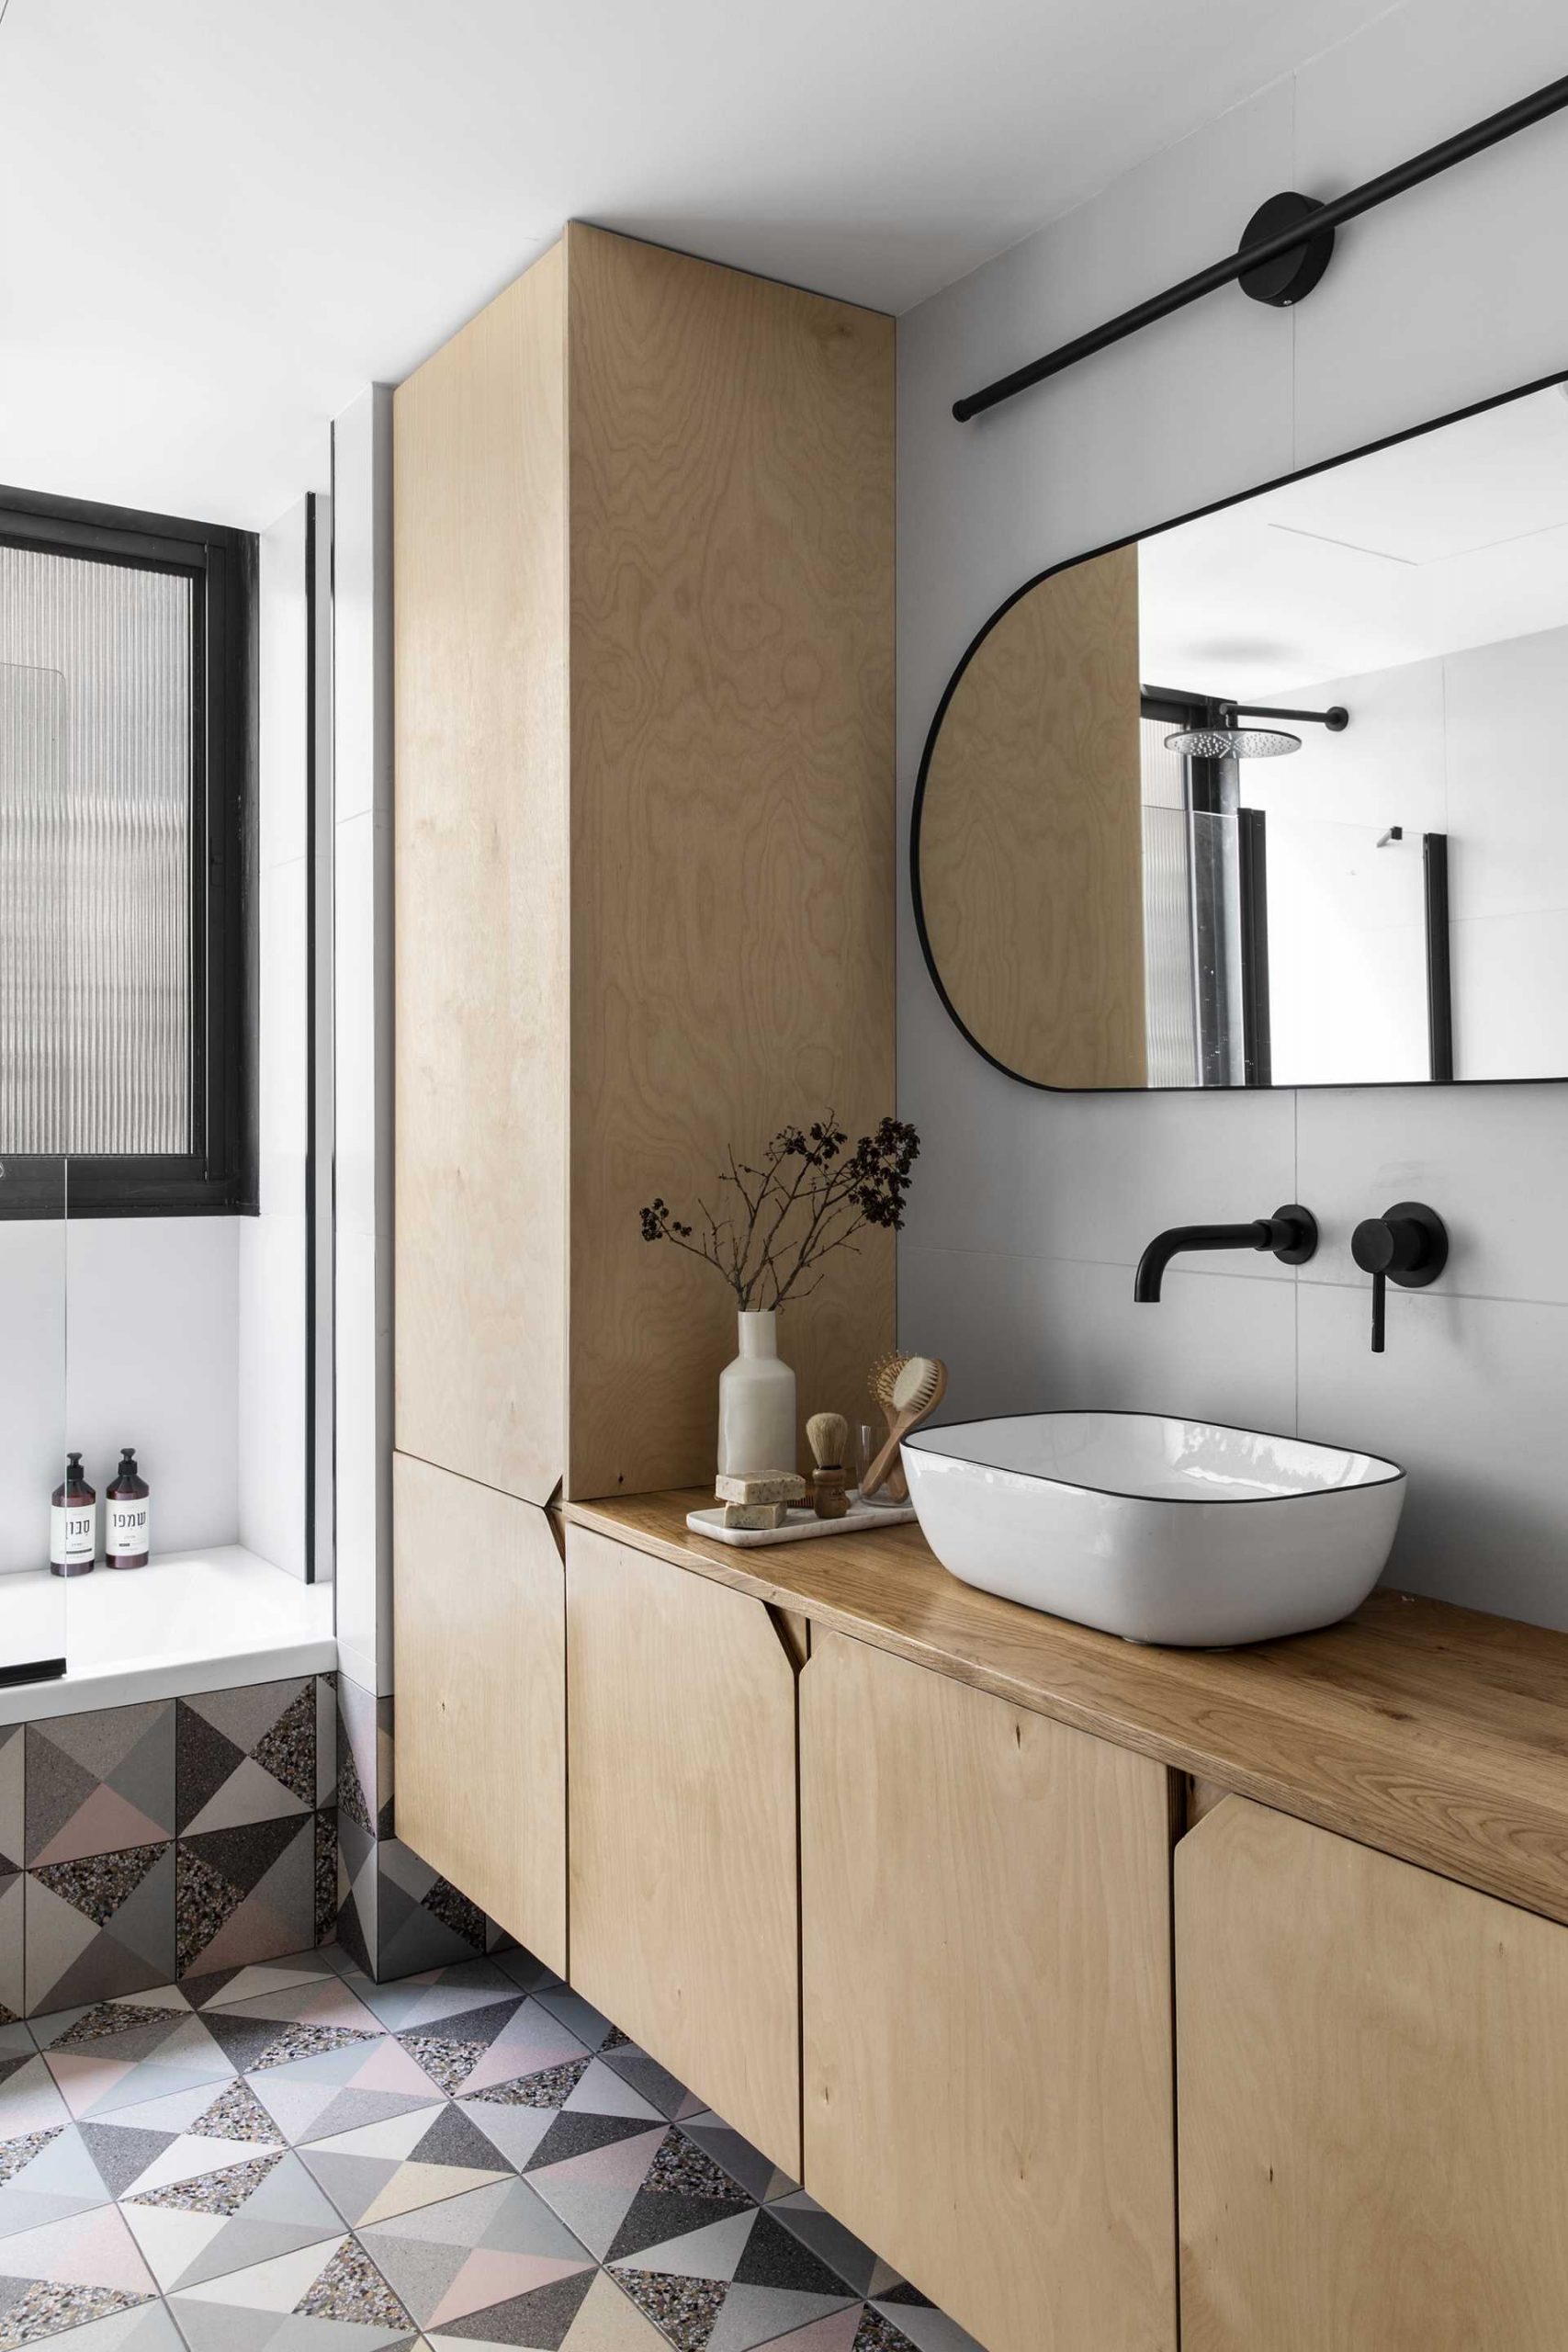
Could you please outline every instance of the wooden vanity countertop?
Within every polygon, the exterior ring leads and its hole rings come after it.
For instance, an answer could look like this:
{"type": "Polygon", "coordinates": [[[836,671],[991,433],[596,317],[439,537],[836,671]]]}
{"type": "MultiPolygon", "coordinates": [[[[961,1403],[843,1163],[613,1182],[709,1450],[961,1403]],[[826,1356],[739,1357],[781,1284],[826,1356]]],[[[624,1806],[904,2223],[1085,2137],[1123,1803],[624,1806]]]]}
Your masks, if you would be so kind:
{"type": "Polygon", "coordinates": [[[687,1532],[687,1510],[711,1505],[711,1495],[692,1489],[564,1505],[566,1519],[1169,1766],[1561,1921],[1568,1922],[1568,1635],[1381,1588],[1352,1618],[1322,1632],[1226,1652],[1142,1647],[969,1588],[942,1569],[914,1523],[757,1549],[725,1547],[687,1532]]]}

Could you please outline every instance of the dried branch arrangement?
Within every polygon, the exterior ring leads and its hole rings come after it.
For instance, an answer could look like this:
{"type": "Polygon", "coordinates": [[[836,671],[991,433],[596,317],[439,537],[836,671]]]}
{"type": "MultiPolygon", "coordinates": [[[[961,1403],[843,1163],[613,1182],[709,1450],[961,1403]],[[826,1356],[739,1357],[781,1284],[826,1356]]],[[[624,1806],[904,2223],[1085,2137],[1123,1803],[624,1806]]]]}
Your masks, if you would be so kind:
{"type": "Polygon", "coordinates": [[[639,1212],[644,1240],[671,1242],[713,1265],[731,1285],[741,1311],[769,1310],[810,1295],[822,1278],[821,1261],[837,1250],[856,1248],[854,1237],[867,1226],[899,1230],[919,1141],[914,1126],[888,1116],[847,1151],[848,1136],[830,1111],[808,1128],[785,1127],[772,1138],[759,1166],[739,1161],[731,1148],[714,1206],[699,1199],[695,1222],[683,1222],[659,1198],[639,1212]]]}

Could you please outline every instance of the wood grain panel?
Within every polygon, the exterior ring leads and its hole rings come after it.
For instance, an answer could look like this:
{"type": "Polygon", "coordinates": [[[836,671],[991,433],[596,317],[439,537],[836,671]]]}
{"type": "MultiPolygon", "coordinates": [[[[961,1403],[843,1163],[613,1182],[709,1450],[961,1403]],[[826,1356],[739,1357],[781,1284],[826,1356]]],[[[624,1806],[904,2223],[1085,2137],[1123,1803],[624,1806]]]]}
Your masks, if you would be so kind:
{"type": "MultiPolygon", "coordinates": [[[[893,322],[881,315],[576,224],[569,230],[571,666],[571,1193],[570,1495],[631,1491],[713,1476],[718,1371],[735,1351],[734,1300],[717,1276],[684,1255],[640,1240],[636,1212],[657,1193],[679,1206],[711,1192],[727,1145],[752,1157],[779,1127],[832,1105],[852,1136],[893,1107],[893,322]]],[[[857,1419],[871,1361],[892,1342],[892,1237],[835,1259],[818,1293],[784,1315],[780,1350],[798,1374],[801,1414],[831,1408],[857,1419]]]]}
{"type": "Polygon", "coordinates": [[[760,1598],[1168,1764],[1558,1919],[1568,1921],[1568,1777],[1563,1724],[1568,1719],[1568,1635],[1382,1589],[1347,1622],[1320,1633],[1227,1653],[1143,1648],[976,1590],[945,1573],[915,1526],[874,1530],[757,1552],[738,1552],[689,1534],[684,1515],[706,1496],[693,1490],[572,1508],[570,1516],[760,1598]]]}
{"type": "Polygon", "coordinates": [[[550,1513],[400,1453],[394,1457],[394,1605],[396,1715],[396,1825],[399,1837],[551,1967],[566,1972],[565,1589],[560,1544],[550,1513]]]}
{"type": "Polygon", "coordinates": [[[1055,573],[1022,596],[987,636],[954,690],[931,754],[920,817],[919,868],[928,938],[947,994],[974,1039],[1013,1072],[1056,1088],[1141,1087],[1146,1082],[1137,552],[1133,545],[1055,573]]]}
{"type": "Polygon", "coordinates": [[[1168,1775],[1158,1766],[835,1634],[818,1636],[800,1683],[806,2188],[993,2352],[1153,2352],[1176,2341],[1168,1775]]]}
{"type": "Polygon", "coordinates": [[[395,395],[397,1443],[404,1450],[537,1503],[548,1500],[565,1469],[567,937],[566,588],[563,250],[557,246],[401,385],[395,395]]]}
{"type": "Polygon", "coordinates": [[[1230,1798],[1178,1847],[1176,1873],[1184,2352],[1348,2352],[1361,2346],[1389,2352],[1560,2352],[1568,2310],[1568,1936],[1559,1928],[1349,1842],[1230,1798]]]}
{"type": "Polygon", "coordinates": [[[571,1984],[788,2173],[799,2175],[798,1919],[795,1668],[780,1633],[760,1603],[576,1526],[567,1531],[571,1984]]]}

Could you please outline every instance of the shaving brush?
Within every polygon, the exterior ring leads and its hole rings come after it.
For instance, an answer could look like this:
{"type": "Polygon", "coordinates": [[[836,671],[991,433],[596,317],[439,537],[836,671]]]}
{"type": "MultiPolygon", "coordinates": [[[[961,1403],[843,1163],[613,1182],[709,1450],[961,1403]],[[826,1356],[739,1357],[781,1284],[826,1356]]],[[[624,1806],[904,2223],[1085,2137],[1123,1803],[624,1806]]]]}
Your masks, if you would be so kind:
{"type": "Polygon", "coordinates": [[[820,1519],[841,1519],[848,1510],[844,1462],[849,1427],[845,1418],[831,1411],[810,1416],[807,1424],[807,1437],[817,1466],[813,1485],[815,1514],[820,1519]]]}

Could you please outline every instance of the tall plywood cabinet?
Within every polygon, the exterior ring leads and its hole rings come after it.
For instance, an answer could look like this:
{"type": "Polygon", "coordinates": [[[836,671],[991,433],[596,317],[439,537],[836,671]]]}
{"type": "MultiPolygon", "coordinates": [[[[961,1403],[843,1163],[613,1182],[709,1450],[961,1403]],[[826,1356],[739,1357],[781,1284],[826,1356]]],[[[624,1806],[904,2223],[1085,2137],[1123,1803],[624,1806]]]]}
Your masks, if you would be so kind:
{"type": "MultiPolygon", "coordinates": [[[[578,225],[395,394],[396,813],[396,1449],[449,1481],[450,1511],[397,1509],[394,1608],[406,1626],[459,1609],[481,1489],[526,1506],[703,1481],[713,1472],[717,1373],[734,1350],[733,1300],[716,1274],[639,1237],[639,1206],[710,1195],[720,1159],[830,1105],[853,1134],[893,1107],[893,322],[878,314],[578,225]]],[[[784,1327],[803,1408],[856,1413],[870,1361],[892,1342],[892,1237],[874,1236],[784,1327]]],[[[469,1858],[449,1839],[451,1748],[433,1736],[400,1754],[400,1828],[461,1886],[469,1858]]],[[[437,1724],[436,1645],[398,1640],[399,1722],[437,1724]]],[[[494,1709],[493,1772],[537,1774],[547,1726],[494,1709]]],[[[564,1845],[507,1926],[539,1951],[529,1918],[559,1917],[542,1879],[565,1885],[564,1845]]],[[[530,1655],[565,1621],[528,1593],[530,1655]]],[[[505,1610],[506,1567],[490,1558],[485,1608],[505,1610]]],[[[513,1547],[543,1574],[549,1561],[538,1544],[513,1547]]]]}

